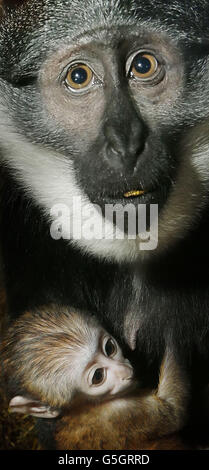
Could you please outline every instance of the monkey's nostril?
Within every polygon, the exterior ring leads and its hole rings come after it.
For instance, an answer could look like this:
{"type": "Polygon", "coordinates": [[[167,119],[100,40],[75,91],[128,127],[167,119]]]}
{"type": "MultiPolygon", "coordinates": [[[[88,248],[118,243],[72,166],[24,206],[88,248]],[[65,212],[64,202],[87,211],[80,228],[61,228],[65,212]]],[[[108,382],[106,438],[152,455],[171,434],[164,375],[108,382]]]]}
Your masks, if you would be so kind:
{"type": "Polygon", "coordinates": [[[110,144],[112,145],[109,145],[109,150],[112,154],[116,156],[123,157],[121,150],[114,144],[110,144]]]}
{"type": "Polygon", "coordinates": [[[113,168],[117,170],[117,171],[122,169],[124,166],[124,157],[119,149],[116,145],[110,144],[106,144],[104,150],[104,156],[105,160],[107,160],[109,165],[113,168]]]}

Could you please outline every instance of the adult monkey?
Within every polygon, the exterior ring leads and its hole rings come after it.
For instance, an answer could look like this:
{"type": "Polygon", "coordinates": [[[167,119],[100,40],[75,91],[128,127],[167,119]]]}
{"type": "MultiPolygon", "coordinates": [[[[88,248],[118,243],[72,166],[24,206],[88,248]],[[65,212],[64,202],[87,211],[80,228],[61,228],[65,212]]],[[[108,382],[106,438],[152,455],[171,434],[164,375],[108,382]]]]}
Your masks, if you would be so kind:
{"type": "MultiPolygon", "coordinates": [[[[93,1],[64,1],[41,0],[35,3],[30,0],[19,7],[5,6],[5,14],[1,24],[0,39],[1,64],[0,77],[0,104],[2,188],[1,240],[7,293],[11,320],[27,309],[52,302],[68,304],[73,307],[94,312],[122,344],[126,337],[132,348],[137,343],[134,359],[143,358],[149,381],[157,383],[157,370],[167,344],[173,348],[189,370],[194,356],[198,364],[208,363],[208,289],[207,282],[208,260],[207,236],[208,226],[208,54],[208,2],[186,1],[158,2],[93,1]],[[106,203],[159,204],[159,242],[156,251],[140,251],[138,240],[86,240],[84,234],[80,240],[54,240],[50,235],[51,211],[53,206],[61,203],[72,209],[72,196],[80,198],[82,209],[88,202],[98,204],[103,210],[106,203]]],[[[101,222],[102,214],[92,206],[94,224],[101,222]]],[[[110,221],[106,220],[108,234],[110,221]]]]}

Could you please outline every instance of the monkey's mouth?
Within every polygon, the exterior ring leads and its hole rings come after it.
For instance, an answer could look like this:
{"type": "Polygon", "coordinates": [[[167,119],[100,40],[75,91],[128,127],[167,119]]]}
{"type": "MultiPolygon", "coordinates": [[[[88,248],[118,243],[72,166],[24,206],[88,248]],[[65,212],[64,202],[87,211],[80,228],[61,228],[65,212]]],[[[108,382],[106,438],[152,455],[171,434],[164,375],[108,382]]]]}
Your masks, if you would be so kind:
{"type": "Polygon", "coordinates": [[[156,184],[156,181],[155,184],[149,184],[138,187],[134,185],[132,187],[135,189],[129,189],[131,185],[127,188],[115,188],[114,192],[111,188],[108,192],[108,188],[100,193],[95,194],[95,193],[89,195],[90,201],[94,204],[99,206],[103,211],[107,205],[112,205],[114,206],[118,204],[124,207],[126,207],[129,203],[137,207],[140,205],[147,205],[147,207],[153,204],[157,204],[160,210],[166,202],[170,188],[170,185],[166,184],[156,184]]]}
{"type": "Polygon", "coordinates": [[[146,191],[144,190],[131,190],[133,191],[129,191],[125,193],[124,193],[123,197],[129,199],[127,198],[135,197],[133,198],[138,197],[139,197],[145,194],[146,191]]]}
{"type": "Polygon", "coordinates": [[[159,196],[158,195],[159,191],[159,187],[155,187],[151,188],[146,188],[146,190],[142,189],[136,189],[125,191],[105,192],[107,193],[98,194],[91,197],[91,202],[97,204],[102,208],[106,204],[120,204],[124,206],[130,203],[135,205],[142,204],[147,204],[155,202],[159,200],[159,196]]]}

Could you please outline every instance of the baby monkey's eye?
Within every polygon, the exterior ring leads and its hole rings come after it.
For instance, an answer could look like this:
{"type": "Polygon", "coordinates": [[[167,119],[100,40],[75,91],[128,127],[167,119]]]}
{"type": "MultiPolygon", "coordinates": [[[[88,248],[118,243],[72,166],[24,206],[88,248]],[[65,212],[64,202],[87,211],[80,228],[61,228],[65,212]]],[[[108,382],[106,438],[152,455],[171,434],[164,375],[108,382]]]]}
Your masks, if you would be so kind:
{"type": "Polygon", "coordinates": [[[93,377],[92,378],[92,385],[100,385],[104,382],[105,378],[105,369],[103,368],[98,368],[94,373],[93,377]]]}
{"type": "Polygon", "coordinates": [[[93,75],[94,77],[93,71],[86,64],[78,63],[80,64],[75,64],[71,66],[68,70],[67,75],[65,81],[67,86],[73,90],[78,91],[86,88],[90,85],[93,80],[93,75]]]}
{"type": "Polygon", "coordinates": [[[116,354],[117,350],[117,346],[115,342],[112,338],[105,338],[104,347],[104,351],[105,355],[109,357],[113,357],[116,354]]]}
{"type": "Polygon", "coordinates": [[[129,70],[129,77],[132,78],[144,80],[152,79],[154,77],[158,74],[160,67],[160,65],[158,61],[155,57],[155,56],[150,53],[143,52],[139,52],[133,59],[129,70]]]}

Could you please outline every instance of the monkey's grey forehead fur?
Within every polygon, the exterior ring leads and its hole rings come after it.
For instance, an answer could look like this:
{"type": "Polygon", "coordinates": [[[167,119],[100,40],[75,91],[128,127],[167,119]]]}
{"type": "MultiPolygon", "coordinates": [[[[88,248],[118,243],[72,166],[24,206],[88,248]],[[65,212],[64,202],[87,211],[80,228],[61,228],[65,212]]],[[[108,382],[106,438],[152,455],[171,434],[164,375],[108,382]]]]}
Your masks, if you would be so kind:
{"type": "Polygon", "coordinates": [[[114,25],[121,25],[129,24],[144,20],[148,23],[156,19],[156,27],[159,19],[161,25],[163,20],[166,28],[176,25],[177,29],[185,31],[185,24],[190,23],[189,28],[197,30],[197,34],[201,34],[203,24],[198,20],[201,14],[203,23],[208,8],[208,2],[203,0],[202,2],[185,0],[167,2],[167,0],[161,1],[148,0],[146,3],[139,0],[86,0],[82,1],[76,0],[45,0],[45,5],[47,6],[48,14],[51,19],[56,18],[56,21],[60,19],[64,29],[69,20],[73,28],[74,24],[79,31],[79,26],[85,24],[85,29],[87,30],[99,25],[107,27],[114,25]],[[165,8],[163,12],[163,5],[165,8]]]}
{"type": "Polygon", "coordinates": [[[1,58],[5,75],[8,69],[17,65],[21,68],[29,62],[32,74],[40,65],[40,61],[45,59],[49,52],[55,50],[60,42],[74,39],[91,30],[91,38],[94,28],[97,32],[97,39],[100,28],[114,32],[121,26],[129,26],[129,33],[134,27],[134,33],[138,32],[140,34],[152,32],[157,32],[169,35],[174,42],[184,39],[184,43],[192,41],[198,41],[209,34],[209,2],[205,0],[201,1],[195,0],[179,0],[168,2],[164,0],[159,1],[149,0],[145,3],[138,0],[82,0],[36,0],[29,0],[17,8],[6,8],[6,14],[0,26],[0,46],[3,51],[1,58]]]}
{"type": "Polygon", "coordinates": [[[22,35],[25,28],[31,32],[34,31],[34,36],[39,42],[44,39],[44,35],[48,33],[53,34],[53,29],[56,29],[56,40],[66,36],[66,32],[69,37],[74,37],[85,31],[100,27],[111,28],[112,26],[131,25],[140,25],[149,30],[149,23],[152,30],[166,32],[175,38],[176,31],[189,39],[206,36],[209,29],[208,19],[209,13],[209,2],[206,0],[178,0],[167,2],[167,0],[147,0],[146,3],[139,0],[83,0],[82,2],[79,0],[28,0],[25,4],[16,9],[7,8],[6,22],[7,26],[6,29],[11,28],[17,32],[21,30],[22,35]],[[9,21],[7,24],[7,17],[9,21]]]}

